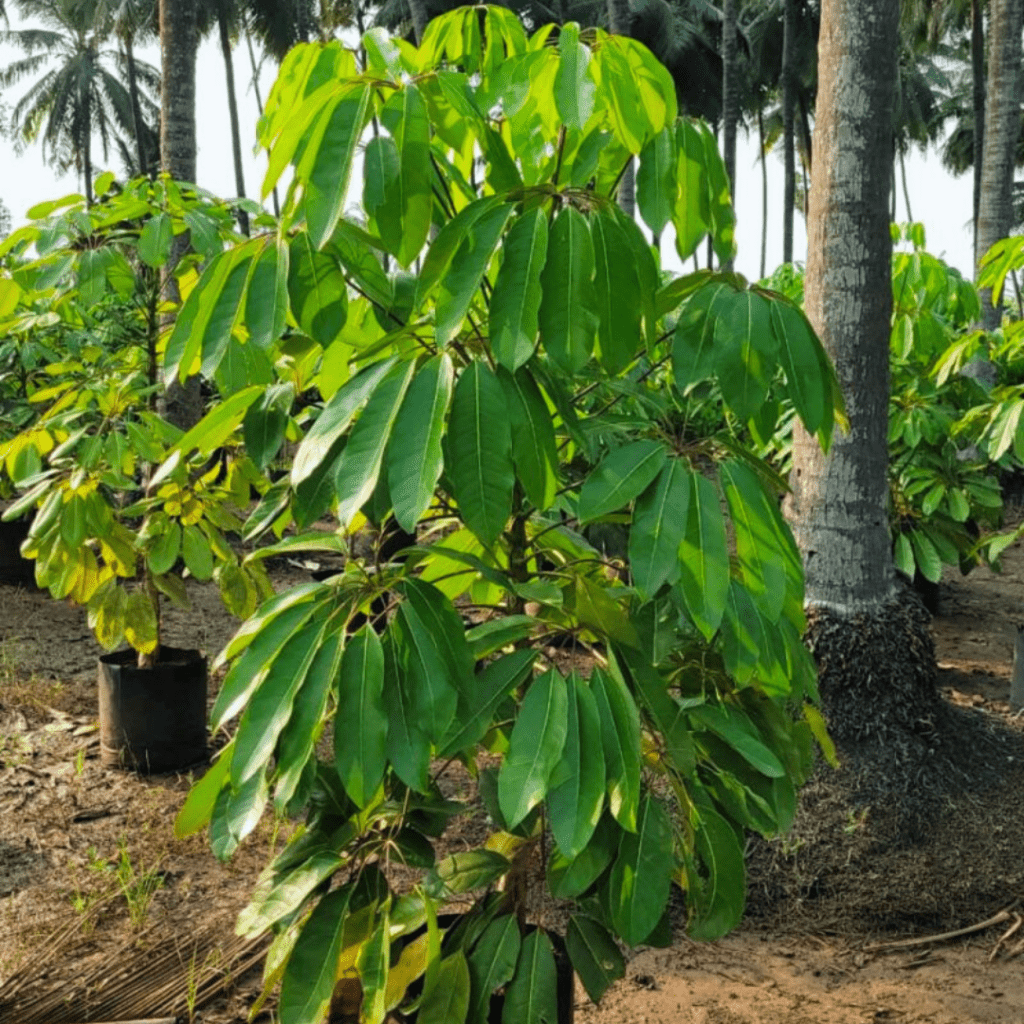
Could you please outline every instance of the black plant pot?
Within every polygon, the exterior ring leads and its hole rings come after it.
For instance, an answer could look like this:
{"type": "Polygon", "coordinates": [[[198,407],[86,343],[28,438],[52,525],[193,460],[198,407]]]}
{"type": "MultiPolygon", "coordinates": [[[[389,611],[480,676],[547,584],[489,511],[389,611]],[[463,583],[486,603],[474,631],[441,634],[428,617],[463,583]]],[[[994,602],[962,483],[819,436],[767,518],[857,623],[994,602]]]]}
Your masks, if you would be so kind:
{"type": "Polygon", "coordinates": [[[31,584],[34,580],[34,562],[21,556],[20,547],[28,535],[32,521],[31,517],[24,517],[8,522],[0,521],[0,584],[31,584]]]}
{"type": "Polygon", "coordinates": [[[136,651],[130,649],[101,656],[99,660],[99,711],[102,764],[150,773],[182,770],[203,762],[207,756],[206,716],[207,663],[199,651],[162,646],[157,664],[150,668],[138,668],[136,651]]]}

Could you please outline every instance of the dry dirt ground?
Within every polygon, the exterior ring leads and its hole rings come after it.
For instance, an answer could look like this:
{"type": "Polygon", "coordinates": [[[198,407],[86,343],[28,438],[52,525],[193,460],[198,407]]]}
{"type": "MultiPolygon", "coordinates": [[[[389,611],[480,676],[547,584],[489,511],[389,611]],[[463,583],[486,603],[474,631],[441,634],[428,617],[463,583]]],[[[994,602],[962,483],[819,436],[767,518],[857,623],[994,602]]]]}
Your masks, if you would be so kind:
{"type": "MultiPolygon", "coordinates": [[[[267,820],[231,862],[219,865],[201,837],[176,842],[170,827],[191,780],[185,775],[144,779],[100,766],[95,719],[96,648],[81,611],[24,587],[0,586],[0,1024],[56,1024],[170,1016],[213,1024],[245,1021],[261,991],[261,946],[244,946],[233,938],[233,921],[271,850],[283,844],[287,827],[267,820]]],[[[738,932],[714,944],[695,944],[680,934],[671,949],[640,950],[630,959],[626,976],[595,1009],[578,989],[576,1020],[588,1024],[997,1024],[1024,1023],[1024,928],[1016,915],[1022,854],[1014,827],[1011,842],[984,846],[983,864],[965,854],[957,861],[850,858],[850,882],[857,905],[845,916],[835,898],[770,913],[751,895],[752,917],[738,932]],[[1010,882],[964,903],[941,928],[942,913],[886,933],[878,924],[886,915],[864,912],[866,891],[892,877],[909,892],[953,883],[973,873],[1010,882]],[[958,939],[923,943],[928,934],[983,922],[1008,907],[998,921],[958,939]],[[873,949],[908,937],[921,944],[873,949]]],[[[965,578],[949,570],[942,586],[942,612],[933,624],[940,666],[940,683],[949,699],[1009,721],[1008,694],[1016,624],[1024,621],[1024,548],[1009,549],[1001,576],[982,569],[965,578]]],[[[192,586],[193,613],[171,613],[166,641],[216,652],[235,628],[210,590],[192,586]]],[[[1000,810],[985,805],[992,834],[1005,832],[1000,810]]],[[[254,1019],[272,1021],[270,1008],[262,1008],[254,1019]]]]}

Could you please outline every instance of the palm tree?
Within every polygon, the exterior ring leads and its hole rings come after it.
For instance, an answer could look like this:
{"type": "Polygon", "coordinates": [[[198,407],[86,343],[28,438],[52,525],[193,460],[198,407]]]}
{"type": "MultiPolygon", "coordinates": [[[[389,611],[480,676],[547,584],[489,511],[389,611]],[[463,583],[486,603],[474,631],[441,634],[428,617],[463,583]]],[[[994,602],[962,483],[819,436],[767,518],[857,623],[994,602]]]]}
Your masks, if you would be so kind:
{"type": "MultiPolygon", "coordinates": [[[[722,65],[722,127],[723,159],[731,193],[735,202],[736,168],[736,134],[739,117],[739,95],[737,41],[737,0],[723,0],[721,49],[722,65]]],[[[725,269],[731,269],[731,261],[725,269]]]]}
{"type": "MultiPolygon", "coordinates": [[[[22,16],[43,26],[2,32],[0,39],[18,47],[25,55],[0,70],[0,88],[7,88],[25,78],[43,72],[11,111],[9,130],[22,145],[42,137],[44,155],[63,172],[73,167],[82,178],[87,201],[91,204],[93,169],[92,143],[95,133],[100,137],[104,159],[118,137],[136,138],[136,107],[115,68],[122,63],[117,51],[105,48],[110,25],[97,15],[96,5],[82,0],[15,0],[22,16]]],[[[149,65],[135,61],[141,79],[138,100],[142,115],[156,110],[148,90],[159,74],[149,65]]]]}
{"type": "Polygon", "coordinates": [[[159,0],[159,26],[162,68],[160,153],[161,169],[180,181],[194,182],[196,178],[195,70],[198,41],[196,0],[159,0]]]}
{"type": "MultiPolygon", "coordinates": [[[[1022,57],[1021,40],[1024,0],[990,0],[989,61],[985,115],[985,127],[975,253],[976,267],[989,248],[1009,233],[1014,221],[1012,202],[1014,160],[1020,133],[1019,83],[1022,57]]],[[[995,329],[1001,321],[1001,306],[992,306],[990,290],[981,293],[983,325],[989,330],[995,329]]]]}

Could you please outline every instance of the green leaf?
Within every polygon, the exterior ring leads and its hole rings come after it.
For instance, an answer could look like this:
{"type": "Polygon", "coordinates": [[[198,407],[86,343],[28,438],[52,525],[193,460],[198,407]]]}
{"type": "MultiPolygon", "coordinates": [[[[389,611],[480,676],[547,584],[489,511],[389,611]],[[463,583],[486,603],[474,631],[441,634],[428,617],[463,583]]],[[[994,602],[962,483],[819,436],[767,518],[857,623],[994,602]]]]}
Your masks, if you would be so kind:
{"type": "Polygon", "coordinates": [[[666,127],[648,141],[640,153],[640,161],[636,179],[637,191],[637,204],[648,227],[659,236],[671,218],[676,205],[678,189],[676,177],[676,160],[675,137],[672,128],[666,127]]]}
{"type": "Polygon", "coordinates": [[[488,1024],[491,993],[507,984],[515,972],[521,946],[521,938],[516,915],[507,914],[498,917],[487,926],[469,955],[468,964],[470,975],[471,1001],[467,1020],[471,1024],[488,1024]]]}
{"type": "Polygon", "coordinates": [[[392,111],[397,117],[397,124],[388,126],[399,152],[400,172],[398,189],[402,221],[402,234],[401,243],[394,254],[403,267],[407,267],[420,252],[427,239],[433,206],[430,148],[430,126],[426,105],[417,86],[409,82],[385,104],[385,124],[392,111]]]}
{"type": "Polygon", "coordinates": [[[140,232],[138,244],[138,251],[140,259],[150,267],[156,269],[163,267],[169,257],[173,236],[173,227],[170,217],[165,213],[159,212],[148,219],[140,232]]]}
{"type": "Polygon", "coordinates": [[[243,436],[247,453],[261,472],[266,470],[277,455],[284,443],[294,389],[291,383],[270,386],[260,401],[250,406],[243,421],[243,436]]]}
{"type": "Polygon", "coordinates": [[[510,738],[509,751],[499,771],[498,788],[500,808],[510,829],[515,828],[547,794],[552,773],[560,759],[567,734],[567,681],[553,669],[533,681],[524,699],[510,738]]]}
{"type": "Polygon", "coordinates": [[[619,935],[630,945],[636,945],[645,940],[659,922],[667,903],[672,875],[675,869],[672,828],[668,815],[660,801],[651,796],[645,796],[640,806],[635,833],[627,833],[621,838],[618,854],[610,879],[612,921],[619,935]]]}
{"type": "Polygon", "coordinates": [[[412,679],[400,662],[399,652],[391,629],[389,629],[383,642],[385,658],[384,693],[384,707],[388,716],[387,756],[399,778],[408,786],[418,792],[425,792],[428,787],[427,773],[430,759],[430,742],[420,728],[415,709],[415,695],[412,691],[412,679]]]}
{"type": "Polygon", "coordinates": [[[357,965],[363,992],[363,999],[360,1020],[366,1024],[384,1024],[386,992],[390,963],[390,942],[389,909],[386,903],[373,933],[360,949],[357,958],[357,965]]]}
{"type": "Polygon", "coordinates": [[[642,759],[640,740],[640,718],[639,711],[631,695],[622,682],[600,668],[595,668],[591,676],[590,684],[595,696],[601,720],[601,739],[605,759],[608,802],[612,815],[625,830],[632,832],[636,827],[640,788],[640,767],[642,759]]]}
{"type": "Polygon", "coordinates": [[[307,433],[296,452],[291,471],[291,483],[296,487],[312,475],[314,471],[330,460],[332,451],[336,454],[335,445],[348,428],[356,412],[395,364],[396,359],[392,358],[368,365],[336,392],[307,433]]]}
{"type": "Polygon", "coordinates": [[[474,659],[481,660],[509,645],[530,635],[537,626],[539,620],[527,615],[503,615],[471,628],[465,635],[474,659]]]}
{"type": "Polygon", "coordinates": [[[181,553],[186,566],[193,577],[201,581],[206,581],[212,578],[214,565],[213,560],[213,553],[209,543],[199,528],[194,525],[186,525],[182,531],[181,553]]]}
{"type": "Polygon", "coordinates": [[[747,717],[741,712],[728,705],[707,704],[688,709],[691,718],[713,732],[726,742],[757,770],[768,777],[782,777],[786,771],[778,758],[764,743],[747,717]]]}
{"type": "Polygon", "coordinates": [[[209,823],[216,800],[228,777],[234,745],[232,740],[217,756],[215,761],[202,778],[193,784],[174,822],[174,838],[185,838],[198,832],[209,823]]]}
{"type": "Polygon", "coordinates": [[[409,610],[414,610],[416,618],[426,631],[428,643],[432,646],[441,662],[446,679],[461,698],[470,694],[476,684],[473,675],[475,661],[467,642],[464,626],[461,618],[451,602],[439,589],[427,582],[409,577],[404,583],[404,590],[409,610]]]}
{"type": "Polygon", "coordinates": [[[554,99],[560,120],[568,127],[582,131],[593,113],[596,88],[589,66],[591,57],[589,49],[579,42],[579,26],[571,22],[562,25],[559,33],[558,44],[560,60],[554,78],[554,99]]]}
{"type": "Polygon", "coordinates": [[[575,858],[589,843],[601,814],[605,792],[605,765],[601,737],[601,719],[593,692],[573,673],[569,678],[567,694],[567,729],[565,745],[547,797],[550,827],[561,852],[568,858],[575,858]]]}
{"type": "Polygon", "coordinates": [[[305,679],[324,631],[324,620],[318,616],[294,632],[285,642],[261,676],[239,723],[235,739],[236,749],[232,760],[231,779],[234,786],[240,786],[254,773],[264,766],[274,750],[278,737],[290,718],[295,697],[305,679]]]}
{"type": "Polygon", "coordinates": [[[535,928],[523,941],[514,976],[506,987],[502,1024],[557,1024],[558,1013],[557,971],[552,945],[547,936],[540,928],[535,928]]]}
{"type": "Polygon", "coordinates": [[[462,372],[455,387],[448,429],[448,472],[459,509],[466,524],[486,547],[492,545],[503,530],[511,512],[514,479],[511,432],[503,390],[496,376],[483,362],[475,361],[462,372]]]}
{"type": "Polygon", "coordinates": [[[472,747],[485,735],[490,728],[497,710],[511,691],[525,681],[537,652],[523,648],[489,663],[466,693],[460,695],[456,717],[439,747],[438,756],[447,757],[472,747]]]}
{"type": "Polygon", "coordinates": [[[698,808],[699,819],[696,830],[696,849],[708,878],[689,878],[689,894],[693,909],[689,924],[689,933],[695,939],[709,941],[722,937],[738,925],[742,917],[745,900],[745,872],[742,847],[734,829],[705,801],[698,808]]]}
{"type": "Polygon", "coordinates": [[[300,232],[293,237],[289,249],[287,286],[292,313],[301,330],[323,348],[327,348],[339,335],[347,320],[347,286],[341,266],[335,256],[315,249],[308,233],[300,232]]]}
{"type": "Polygon", "coordinates": [[[517,476],[529,500],[541,511],[546,510],[554,500],[559,462],[552,416],[534,379],[527,369],[521,369],[513,376],[501,367],[497,373],[505,395],[512,435],[512,456],[517,476]]]}
{"type": "Polygon", "coordinates": [[[904,533],[900,533],[896,536],[894,551],[894,560],[896,567],[910,577],[914,576],[915,561],[909,537],[904,533]]]}
{"type": "Polygon", "coordinates": [[[432,632],[420,617],[418,610],[411,600],[399,605],[395,620],[396,646],[411,713],[418,729],[430,742],[439,743],[455,716],[458,693],[432,632]]]}
{"type": "Polygon", "coordinates": [[[254,261],[247,289],[244,322],[249,334],[248,343],[266,352],[281,336],[284,330],[289,306],[288,284],[289,268],[289,248],[285,240],[277,236],[269,236],[263,253],[254,261]]]}
{"type": "Polygon", "coordinates": [[[579,496],[578,517],[582,524],[621,509],[644,491],[659,474],[666,461],[666,451],[661,442],[642,440],[627,444],[615,450],[603,459],[585,480],[579,496]]]}
{"type": "Polygon", "coordinates": [[[489,313],[489,329],[491,350],[497,362],[513,373],[530,359],[535,349],[538,329],[538,313],[541,301],[540,273],[545,263],[548,241],[548,226],[544,211],[539,207],[522,215],[513,222],[504,239],[502,247],[502,262],[491,295],[489,313]]]}
{"type": "Polygon", "coordinates": [[[415,532],[416,525],[431,503],[443,466],[442,437],[453,390],[454,374],[452,362],[447,353],[439,353],[420,368],[409,387],[395,421],[392,442],[388,448],[388,487],[396,520],[406,532],[415,532]]]}
{"type": "Polygon", "coordinates": [[[776,367],[777,343],[771,328],[770,303],[751,289],[733,293],[728,302],[719,312],[715,326],[716,372],[724,401],[742,422],[755,414],[763,404],[776,367]]]}
{"type": "Polygon", "coordinates": [[[629,562],[634,585],[643,597],[653,598],[662,585],[675,583],[680,574],[679,549],[685,535],[691,490],[686,465],[680,459],[670,458],[662,468],[657,478],[636,500],[629,536],[629,562]]]}
{"type": "Polygon", "coordinates": [[[511,866],[510,861],[499,853],[486,849],[474,849],[453,854],[439,861],[425,881],[425,888],[429,895],[439,899],[487,887],[505,874],[511,866]]]}
{"type": "Polygon", "coordinates": [[[601,818],[587,846],[573,859],[568,859],[556,848],[552,854],[548,870],[549,885],[552,895],[560,899],[575,899],[591,887],[612,862],[617,852],[622,832],[611,815],[606,813],[601,818]]]}
{"type": "Polygon", "coordinates": [[[308,920],[303,926],[284,970],[279,1007],[280,1024],[306,1024],[323,1019],[327,1012],[334,989],[337,969],[352,890],[349,886],[329,892],[319,902],[308,920]]]}
{"type": "Polygon", "coordinates": [[[622,598],[629,596],[625,588],[614,588],[585,576],[576,576],[573,581],[572,600],[572,612],[579,622],[596,633],[630,646],[638,646],[639,638],[631,619],[629,611],[617,597],[622,598]]]}
{"type": "Polygon", "coordinates": [[[926,579],[937,584],[941,580],[942,570],[942,560],[932,541],[921,530],[911,530],[910,539],[917,566],[926,579]]]}
{"type": "Polygon", "coordinates": [[[729,561],[725,523],[714,484],[698,473],[690,472],[691,489],[685,535],[680,550],[680,576],[679,587],[691,620],[709,642],[722,622],[729,589],[729,561]]]}
{"type": "Polygon", "coordinates": [[[372,139],[367,143],[364,155],[364,179],[363,204],[370,221],[370,227],[375,229],[387,250],[393,253],[402,245],[402,230],[400,184],[400,157],[397,146],[391,137],[383,135],[372,139]]]}
{"type": "Polygon", "coordinates": [[[598,358],[604,370],[611,375],[617,374],[634,359],[642,339],[640,283],[627,236],[613,214],[600,209],[591,217],[591,231],[595,255],[595,286],[599,319],[598,334],[598,358]]]}
{"type": "Polygon", "coordinates": [[[826,360],[812,327],[802,312],[794,305],[780,298],[770,303],[771,327],[777,341],[779,362],[785,375],[787,393],[808,432],[814,434],[822,427],[830,425],[831,389],[823,365],[826,360]]]}
{"type": "Polygon", "coordinates": [[[593,1003],[597,1004],[609,987],[625,974],[625,961],[611,934],[601,925],[590,917],[575,913],[570,917],[566,937],[567,950],[574,969],[593,1003]]]}
{"type": "Polygon", "coordinates": [[[218,859],[223,861],[230,857],[244,838],[249,835],[259,822],[267,801],[268,791],[265,773],[258,772],[253,775],[238,789],[228,786],[222,789],[217,797],[211,818],[209,834],[211,850],[218,859]]]}
{"type": "Polygon", "coordinates": [[[681,390],[711,377],[718,370],[719,354],[715,341],[715,331],[718,315],[729,305],[736,293],[732,285],[720,280],[711,280],[692,293],[680,311],[674,334],[673,349],[673,373],[676,387],[681,390]]]}
{"type": "Polygon", "coordinates": [[[357,82],[341,91],[325,105],[312,128],[296,170],[296,177],[304,186],[304,208],[307,225],[314,247],[320,249],[331,235],[341,214],[348,190],[350,170],[367,117],[372,86],[364,82],[357,82]]]}
{"type": "Polygon", "coordinates": [[[544,348],[553,361],[568,374],[575,375],[590,359],[598,326],[597,297],[594,285],[595,260],[593,243],[587,219],[572,206],[565,206],[558,212],[551,229],[546,260],[541,276],[542,298],[538,316],[538,323],[544,348]]]}
{"type": "Polygon", "coordinates": [[[434,984],[425,987],[417,1018],[418,1024],[461,1024],[465,1021],[469,1006],[470,994],[470,974],[465,954],[461,950],[442,960],[434,984]]]}
{"type": "Polygon", "coordinates": [[[479,287],[497,246],[505,225],[516,209],[511,203],[487,209],[477,220],[466,226],[465,238],[461,242],[442,279],[436,302],[435,333],[438,346],[443,348],[458,334],[474,295],[479,287]]]}
{"type": "Polygon", "coordinates": [[[415,361],[399,362],[380,381],[352,429],[334,470],[334,485],[338,500],[337,517],[340,525],[345,529],[374,492],[381,469],[387,444],[395,421],[415,371],[415,361]]]}
{"type": "Polygon", "coordinates": [[[334,744],[335,764],[340,778],[348,794],[359,807],[365,807],[381,782],[386,764],[386,741],[388,720],[383,701],[384,683],[384,656],[379,637],[369,626],[365,626],[346,644],[338,677],[338,703],[335,719],[334,744]]]}

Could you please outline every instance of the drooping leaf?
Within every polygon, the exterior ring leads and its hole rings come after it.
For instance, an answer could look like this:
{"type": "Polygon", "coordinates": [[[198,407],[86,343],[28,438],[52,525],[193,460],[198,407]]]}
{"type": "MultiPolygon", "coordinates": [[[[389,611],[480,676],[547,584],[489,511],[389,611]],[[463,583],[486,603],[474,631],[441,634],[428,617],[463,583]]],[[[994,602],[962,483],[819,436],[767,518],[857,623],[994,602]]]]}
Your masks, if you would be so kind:
{"type": "Polygon", "coordinates": [[[345,646],[338,678],[338,705],[335,719],[334,742],[335,764],[340,778],[348,794],[358,806],[364,807],[379,786],[386,763],[386,743],[388,720],[383,701],[384,683],[384,657],[379,638],[369,626],[364,626],[345,646]]]}
{"type": "Polygon", "coordinates": [[[617,931],[628,944],[635,945],[646,939],[661,918],[667,903],[672,875],[675,868],[671,822],[661,802],[648,794],[640,804],[635,833],[626,833],[622,838],[610,881],[612,920],[617,931]]]}
{"type": "Polygon", "coordinates": [[[671,218],[676,205],[678,188],[676,177],[676,165],[677,161],[674,133],[672,127],[666,127],[648,141],[640,153],[640,162],[636,177],[637,193],[637,204],[648,227],[656,234],[660,234],[671,218]]]}
{"type": "Polygon", "coordinates": [[[523,214],[513,222],[504,239],[502,247],[502,261],[491,295],[489,311],[490,344],[494,358],[512,374],[532,357],[536,344],[541,293],[540,275],[545,263],[548,241],[547,217],[540,207],[523,214]]]}
{"type": "Polygon", "coordinates": [[[642,341],[640,284],[628,240],[614,215],[602,210],[591,216],[591,232],[595,255],[595,288],[599,318],[598,333],[598,359],[604,370],[610,374],[617,374],[633,360],[642,341]]]}
{"type": "Polygon", "coordinates": [[[505,394],[512,434],[512,456],[517,476],[529,500],[541,511],[546,510],[554,499],[557,482],[558,456],[552,419],[540,391],[528,370],[524,367],[513,376],[503,369],[499,370],[498,377],[505,394]]]}
{"type": "Polygon", "coordinates": [[[338,337],[347,320],[347,286],[341,266],[331,253],[314,249],[311,237],[306,232],[298,232],[291,241],[289,251],[287,287],[292,312],[301,330],[325,349],[338,337]]]}
{"type": "Polygon", "coordinates": [[[451,358],[445,353],[440,353],[421,366],[411,383],[396,418],[393,434],[394,440],[388,449],[388,487],[396,520],[405,531],[414,532],[417,523],[430,504],[443,466],[442,439],[447,412],[452,398],[454,374],[451,358]]]}
{"type": "Polygon", "coordinates": [[[655,481],[636,499],[629,537],[629,562],[634,585],[643,596],[651,599],[664,583],[672,584],[680,577],[679,549],[685,535],[689,507],[690,485],[685,464],[680,459],[668,459],[655,481]]]}
{"type": "Polygon", "coordinates": [[[706,878],[692,879],[688,890],[694,907],[689,924],[689,934],[698,940],[713,941],[736,927],[742,917],[745,900],[745,871],[742,847],[734,829],[705,801],[699,808],[699,821],[696,831],[696,849],[704,868],[706,878]]]}
{"type": "Polygon", "coordinates": [[[502,1024],[558,1024],[557,970],[551,942],[541,928],[535,928],[523,941],[514,975],[506,987],[505,1000],[502,1016],[502,1024]]]}
{"type": "Polygon", "coordinates": [[[596,1004],[613,983],[625,975],[625,961],[618,947],[609,932],[599,923],[586,915],[574,914],[570,918],[566,936],[566,946],[573,966],[591,1000],[596,1004]]]}
{"type": "Polygon", "coordinates": [[[636,826],[640,789],[640,769],[641,759],[639,711],[631,695],[621,681],[599,668],[595,668],[591,676],[590,684],[595,696],[601,720],[601,739],[605,758],[607,791],[609,807],[613,816],[626,831],[633,832],[636,826]]]}
{"type": "Polygon", "coordinates": [[[471,984],[471,1000],[467,1019],[470,1024],[487,1024],[491,995],[495,990],[508,983],[515,971],[521,946],[521,936],[515,914],[507,914],[498,917],[488,925],[471,951],[468,960],[471,984]]]}
{"type": "Polygon", "coordinates": [[[663,445],[656,441],[642,440],[623,445],[606,456],[590,474],[584,483],[580,493],[578,512],[580,522],[584,523],[619,510],[641,494],[661,471],[666,459],[666,452],[663,445]]]}
{"type": "Polygon", "coordinates": [[[511,512],[514,479],[511,433],[503,389],[494,373],[483,362],[475,361],[462,372],[455,387],[448,429],[448,471],[459,509],[466,524],[486,547],[492,545],[503,530],[511,512]]]}
{"type": "Polygon", "coordinates": [[[470,995],[470,974],[466,958],[463,952],[459,950],[442,960],[434,984],[425,987],[417,1018],[418,1024],[464,1024],[469,1007],[470,995]]]}
{"type": "Polygon", "coordinates": [[[561,756],[567,733],[567,681],[553,669],[533,681],[525,697],[510,738],[509,751],[499,770],[498,788],[500,808],[509,828],[514,828],[547,794],[551,776],[561,756]]]}
{"type": "Polygon", "coordinates": [[[685,535],[680,550],[680,575],[679,586],[689,616],[707,640],[712,638],[722,620],[729,588],[729,562],[725,524],[714,485],[699,473],[690,472],[691,489],[685,535]]]}
{"type": "Polygon", "coordinates": [[[415,604],[410,600],[399,605],[395,621],[396,648],[412,715],[417,727],[430,742],[439,743],[455,716],[458,692],[450,676],[438,642],[429,627],[421,618],[415,604]]]}

